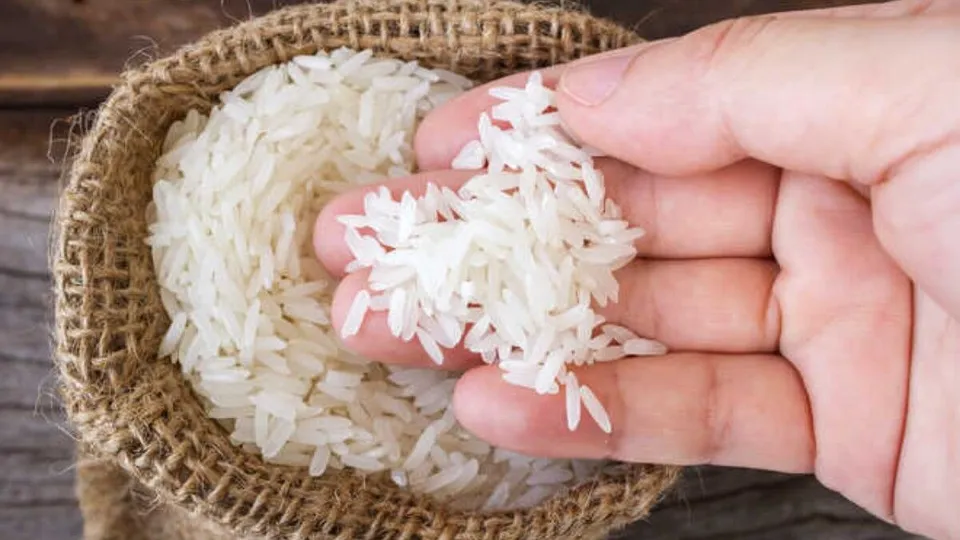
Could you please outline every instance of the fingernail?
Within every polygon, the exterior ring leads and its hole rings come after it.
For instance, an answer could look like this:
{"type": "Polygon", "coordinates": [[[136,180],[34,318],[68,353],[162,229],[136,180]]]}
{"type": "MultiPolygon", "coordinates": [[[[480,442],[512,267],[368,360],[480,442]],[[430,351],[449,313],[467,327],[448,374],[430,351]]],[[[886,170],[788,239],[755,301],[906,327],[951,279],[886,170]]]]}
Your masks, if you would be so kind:
{"type": "Polygon", "coordinates": [[[609,98],[620,84],[622,78],[628,67],[636,56],[637,51],[631,50],[618,54],[608,55],[574,64],[564,72],[559,85],[561,91],[574,100],[585,106],[597,106],[609,98]]]}

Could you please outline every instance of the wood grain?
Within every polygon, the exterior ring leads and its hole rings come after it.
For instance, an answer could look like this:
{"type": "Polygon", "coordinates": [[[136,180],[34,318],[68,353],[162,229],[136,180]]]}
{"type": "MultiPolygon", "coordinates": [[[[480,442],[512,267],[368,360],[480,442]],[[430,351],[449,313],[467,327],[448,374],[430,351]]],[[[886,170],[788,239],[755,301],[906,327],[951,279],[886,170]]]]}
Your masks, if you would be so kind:
{"type": "Polygon", "coordinates": [[[275,6],[274,0],[229,1],[143,0],[118,1],[112,0],[6,0],[0,3],[0,20],[5,30],[0,40],[0,102],[8,105],[69,103],[94,103],[105,95],[125,65],[145,61],[225,24],[268,11],[275,6]],[[42,59],[37,57],[37,51],[42,51],[42,59]]]}
{"type": "MultiPolygon", "coordinates": [[[[0,106],[68,104],[92,104],[104,97],[124,66],[138,63],[172,51],[177,47],[215,28],[267,12],[277,6],[294,3],[288,0],[4,0],[0,5],[0,73],[0,106]]],[[[706,24],[727,18],[769,12],[857,3],[861,0],[585,0],[585,4],[596,14],[635,28],[642,35],[652,38],[681,34],[706,24]]]]}
{"type": "Polygon", "coordinates": [[[58,540],[78,537],[81,522],[73,492],[73,441],[62,427],[64,422],[53,395],[54,371],[51,363],[48,332],[50,319],[50,284],[46,254],[48,225],[57,190],[58,168],[47,157],[50,127],[54,119],[69,115],[72,111],[5,111],[0,114],[0,232],[0,295],[0,537],[13,540],[28,539],[58,540]]]}
{"type": "MultiPolygon", "coordinates": [[[[1,0],[0,5],[0,232],[0,327],[0,538],[7,540],[68,540],[80,536],[81,522],[73,492],[72,464],[74,447],[52,393],[53,373],[49,348],[50,286],[46,252],[48,224],[56,199],[59,166],[47,156],[51,139],[54,159],[62,150],[67,125],[62,121],[51,131],[51,124],[74,113],[79,106],[92,106],[104,95],[124,63],[142,47],[165,52],[219,25],[271,9],[274,0],[197,0],[1,0]]],[[[808,477],[709,467],[689,470],[679,489],[660,506],[649,522],[633,525],[618,537],[625,540],[779,539],[904,539],[912,537],[873,518],[808,477]]],[[[593,12],[633,25],[649,37],[675,35],[723,18],[754,13],[841,3],[834,0],[593,0],[593,12]]]]}
{"type": "Polygon", "coordinates": [[[657,0],[623,1],[587,0],[586,4],[590,6],[593,13],[615,20],[632,27],[643,37],[653,39],[681,35],[706,25],[725,19],[770,13],[833,7],[865,3],[865,0],[713,0],[706,1],[690,0],[657,0]]]}
{"type": "Polygon", "coordinates": [[[860,539],[883,540],[900,540],[914,537],[875,519],[841,497],[827,490],[809,476],[791,476],[758,471],[704,467],[688,470],[676,493],[655,510],[648,522],[635,524],[621,536],[621,540],[780,540],[785,539],[848,540],[860,539]]]}

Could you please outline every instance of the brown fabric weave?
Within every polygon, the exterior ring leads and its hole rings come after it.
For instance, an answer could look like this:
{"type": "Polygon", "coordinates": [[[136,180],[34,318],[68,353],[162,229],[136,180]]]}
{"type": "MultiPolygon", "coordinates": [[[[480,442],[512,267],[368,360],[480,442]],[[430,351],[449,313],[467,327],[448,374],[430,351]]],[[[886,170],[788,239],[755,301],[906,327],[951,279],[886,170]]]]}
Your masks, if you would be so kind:
{"type": "Polygon", "coordinates": [[[168,126],[192,108],[208,110],[218,94],[260,68],[324,48],[345,46],[446,68],[483,82],[520,70],[546,66],[633,43],[637,36],[618,26],[575,11],[483,0],[349,0],[335,4],[294,6],[213,34],[171,56],[127,72],[84,138],[62,194],[54,244],[56,303],[56,356],[61,375],[61,392],[73,427],[84,450],[78,485],[88,540],[202,538],[535,539],[603,537],[613,529],[645,516],[678,473],[673,467],[631,466],[616,474],[604,474],[585,485],[523,512],[460,513],[379,480],[365,479],[346,471],[312,479],[302,469],[272,465],[231,445],[224,430],[209,418],[174,364],[155,355],[168,321],[160,302],[146,237],[145,209],[151,194],[151,170],[168,126]]]}
{"type": "MultiPolygon", "coordinates": [[[[155,495],[110,460],[81,458],[77,465],[77,494],[84,519],[84,538],[100,540],[241,540],[240,538],[221,525],[200,515],[192,515],[185,509],[177,505],[160,503],[155,495]]],[[[242,540],[253,540],[251,536],[242,540]]]]}

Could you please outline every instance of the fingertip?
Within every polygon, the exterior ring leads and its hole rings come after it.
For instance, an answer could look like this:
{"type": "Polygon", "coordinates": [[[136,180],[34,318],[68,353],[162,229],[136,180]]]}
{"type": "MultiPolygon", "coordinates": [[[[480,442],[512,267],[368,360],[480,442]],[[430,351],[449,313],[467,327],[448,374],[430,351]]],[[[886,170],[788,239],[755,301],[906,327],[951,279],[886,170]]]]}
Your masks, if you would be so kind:
{"type": "Polygon", "coordinates": [[[337,218],[341,215],[351,213],[355,210],[352,198],[348,195],[342,195],[330,201],[323,207],[314,223],[313,236],[312,240],[315,255],[319,261],[332,276],[339,277],[343,275],[345,269],[351,258],[344,239],[346,228],[337,218]]]}
{"type": "Polygon", "coordinates": [[[481,363],[479,356],[459,346],[451,349],[444,349],[444,362],[439,366],[433,362],[416,339],[407,341],[395,336],[391,333],[387,311],[368,310],[359,328],[355,334],[346,337],[342,337],[342,329],[353,303],[360,292],[366,290],[375,297],[383,293],[369,291],[368,286],[369,270],[361,270],[346,276],[342,279],[335,292],[331,308],[331,318],[333,326],[345,347],[352,352],[379,362],[411,367],[456,370],[468,369],[481,363]]]}
{"type": "Polygon", "coordinates": [[[358,334],[344,338],[342,334],[342,328],[348,313],[359,292],[365,288],[365,276],[369,273],[366,269],[356,273],[345,276],[337,286],[331,304],[331,323],[338,336],[347,348],[357,353],[353,345],[358,341],[361,335],[369,332],[368,324],[361,324],[358,334]]]}
{"type": "Polygon", "coordinates": [[[357,297],[364,289],[372,296],[379,294],[368,290],[369,270],[364,269],[347,275],[341,280],[334,294],[331,309],[331,318],[333,326],[342,343],[348,350],[365,357],[382,362],[405,365],[419,362],[424,355],[422,351],[415,349],[416,344],[407,343],[392,335],[388,325],[386,312],[367,310],[356,333],[347,336],[343,335],[344,324],[357,297]]]}
{"type": "MultiPolygon", "coordinates": [[[[390,179],[382,183],[359,186],[334,198],[323,207],[314,223],[313,238],[313,246],[316,257],[333,277],[343,277],[347,266],[354,258],[345,240],[346,226],[341,223],[338,218],[344,215],[361,215],[364,211],[364,196],[385,186],[389,189],[396,201],[405,190],[418,198],[426,191],[428,183],[456,190],[473,174],[469,171],[455,171],[446,170],[390,179]]],[[[363,229],[360,234],[368,234],[363,229]]]]}
{"type": "Polygon", "coordinates": [[[691,59],[704,55],[688,37],[648,42],[582,60],[573,64],[563,75],[557,90],[557,107],[566,127],[581,140],[611,156],[653,173],[670,176],[683,176],[708,171],[735,161],[733,151],[722,137],[715,104],[703,90],[702,64],[691,59]]]}
{"type": "Polygon", "coordinates": [[[562,387],[558,394],[539,395],[531,389],[510,384],[503,379],[501,369],[495,366],[483,366],[466,372],[457,383],[452,404],[459,423],[473,434],[495,446],[529,455],[557,458],[589,458],[598,457],[598,451],[607,437],[597,425],[591,421],[585,410],[578,426],[572,432],[567,425],[566,406],[562,387]]]}
{"type": "Polygon", "coordinates": [[[462,147],[478,136],[475,125],[476,119],[471,120],[469,116],[476,108],[461,106],[462,96],[444,104],[425,117],[416,131],[413,144],[419,171],[430,171],[447,169],[462,147]]]}
{"type": "Polygon", "coordinates": [[[494,366],[485,365],[468,371],[458,380],[453,397],[453,406],[458,422],[470,432],[496,446],[522,452],[525,445],[521,443],[524,439],[521,434],[528,433],[535,427],[533,419],[538,415],[535,407],[530,407],[523,393],[534,391],[506,384],[503,380],[500,369],[494,366]]]}

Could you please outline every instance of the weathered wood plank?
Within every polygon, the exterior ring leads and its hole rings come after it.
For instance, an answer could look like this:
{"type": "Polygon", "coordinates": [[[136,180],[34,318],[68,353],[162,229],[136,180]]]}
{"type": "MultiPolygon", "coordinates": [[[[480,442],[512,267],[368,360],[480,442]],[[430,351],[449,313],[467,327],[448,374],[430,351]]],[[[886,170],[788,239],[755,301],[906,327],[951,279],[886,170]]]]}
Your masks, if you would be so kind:
{"type": "Polygon", "coordinates": [[[230,22],[270,10],[275,4],[275,0],[251,0],[249,11],[247,0],[210,0],[191,2],[179,0],[151,0],[118,2],[114,0],[8,0],[0,3],[0,100],[0,104],[92,103],[103,97],[126,62],[138,62],[155,55],[157,50],[168,51],[207,32],[230,22]]]}
{"type": "MultiPolygon", "coordinates": [[[[124,66],[166,53],[214,29],[238,20],[265,13],[277,6],[295,2],[278,0],[146,0],[130,1],[101,0],[6,0],[0,3],[0,106],[35,104],[92,104],[104,97],[124,66]]],[[[642,35],[653,38],[679,34],[724,18],[766,12],[857,3],[865,0],[587,0],[587,4],[593,13],[635,28],[642,35]]]]}
{"type": "MultiPolygon", "coordinates": [[[[49,333],[51,292],[47,255],[49,223],[57,192],[58,168],[47,156],[50,146],[56,152],[63,152],[63,144],[50,144],[51,124],[68,115],[62,111],[18,112],[4,112],[0,124],[0,231],[6,232],[0,236],[0,358],[7,366],[0,380],[4,402],[24,404],[31,399],[22,391],[16,392],[16,386],[32,387],[35,402],[38,381],[46,378],[51,368],[49,352],[49,333]]],[[[60,120],[60,134],[66,133],[66,124],[60,120]]]]}
{"type": "Polygon", "coordinates": [[[65,501],[49,504],[38,504],[25,507],[0,508],[0,524],[5,540],[76,540],[80,538],[82,527],[82,521],[79,513],[75,508],[75,501],[71,505],[65,501]]]}
{"type": "Polygon", "coordinates": [[[893,540],[916,538],[876,519],[842,497],[825,489],[810,476],[783,475],[759,471],[703,467],[688,470],[676,492],[668,497],[647,521],[630,527],[623,536],[623,540],[711,540],[715,539],[748,540],[797,538],[802,539],[844,540],[862,538],[893,540]]]}
{"type": "MultiPolygon", "coordinates": [[[[63,428],[64,419],[57,405],[53,390],[55,375],[49,349],[50,287],[46,250],[49,222],[57,192],[58,168],[47,158],[50,128],[55,119],[70,115],[67,110],[22,111],[0,111],[0,229],[4,234],[0,235],[0,532],[3,539],[18,540],[36,539],[65,540],[79,537],[81,522],[74,494],[72,466],[74,452],[73,441],[63,428]]],[[[62,152],[62,145],[54,144],[54,152],[62,152]]],[[[58,133],[65,133],[64,123],[58,133]]]]}
{"type": "Polygon", "coordinates": [[[707,1],[685,0],[643,0],[633,1],[601,0],[589,0],[585,3],[595,15],[606,17],[632,27],[642,36],[651,39],[680,35],[709,24],[729,18],[779,12],[832,7],[862,3],[867,3],[867,0],[711,0],[707,1]]]}
{"type": "MultiPolygon", "coordinates": [[[[27,407],[7,406],[0,408],[0,425],[5,436],[0,441],[0,455],[11,455],[21,453],[41,453],[58,449],[68,448],[74,442],[63,430],[63,420],[55,409],[37,410],[32,402],[27,407]]],[[[33,389],[25,388],[23,394],[28,395],[37,395],[37,385],[33,389]]],[[[72,455],[72,450],[58,455],[72,455]]],[[[2,474],[12,474],[17,471],[9,470],[2,474]]]]}
{"type": "Polygon", "coordinates": [[[34,358],[21,358],[3,353],[0,357],[0,374],[0,410],[7,409],[17,411],[22,415],[27,415],[34,411],[39,416],[48,416],[56,412],[58,407],[54,386],[56,379],[55,369],[48,359],[34,358]]]}

